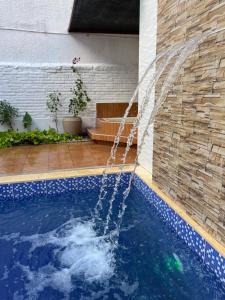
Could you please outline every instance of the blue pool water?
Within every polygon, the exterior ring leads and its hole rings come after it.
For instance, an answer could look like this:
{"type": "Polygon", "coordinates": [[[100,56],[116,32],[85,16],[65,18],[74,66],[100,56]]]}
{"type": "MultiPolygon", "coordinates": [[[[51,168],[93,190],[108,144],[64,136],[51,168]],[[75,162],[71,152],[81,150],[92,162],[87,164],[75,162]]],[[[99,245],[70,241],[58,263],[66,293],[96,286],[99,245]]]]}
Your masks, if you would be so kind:
{"type": "MultiPolygon", "coordinates": [[[[137,188],[133,186],[127,201],[128,205],[122,226],[118,248],[112,253],[112,244],[97,233],[102,231],[102,221],[95,225],[91,222],[93,209],[96,203],[100,187],[92,187],[91,190],[66,192],[54,195],[25,197],[18,200],[14,199],[0,200],[0,296],[0,300],[13,299],[57,299],[100,299],[171,300],[185,299],[198,300],[218,300],[225,299],[225,288],[188,247],[165,223],[137,188]]],[[[122,195],[123,187],[121,187],[116,199],[113,215],[115,221],[122,195]]],[[[103,218],[105,217],[108,205],[104,205],[103,218]]],[[[108,189],[108,199],[112,193],[112,189],[108,189]]]]}

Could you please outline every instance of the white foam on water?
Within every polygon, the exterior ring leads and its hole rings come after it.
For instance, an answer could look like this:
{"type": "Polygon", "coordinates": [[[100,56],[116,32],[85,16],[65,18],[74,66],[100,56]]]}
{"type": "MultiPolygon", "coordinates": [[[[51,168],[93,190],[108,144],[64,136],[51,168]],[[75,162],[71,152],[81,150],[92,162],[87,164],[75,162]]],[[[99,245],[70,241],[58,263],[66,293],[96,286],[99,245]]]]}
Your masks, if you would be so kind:
{"type": "Polygon", "coordinates": [[[103,237],[97,235],[94,229],[94,224],[88,220],[84,222],[79,219],[72,219],[55,230],[42,234],[36,234],[29,236],[23,236],[13,235],[5,236],[5,240],[14,240],[15,244],[26,242],[31,242],[29,252],[31,257],[36,254],[33,252],[40,247],[53,246],[54,257],[51,262],[35,271],[29,266],[22,265],[19,261],[15,264],[22,269],[25,278],[26,286],[25,286],[29,299],[34,299],[38,298],[38,294],[47,287],[50,287],[61,292],[68,297],[73,288],[73,278],[89,283],[98,282],[104,282],[112,276],[114,271],[114,258],[111,243],[103,237]]]}

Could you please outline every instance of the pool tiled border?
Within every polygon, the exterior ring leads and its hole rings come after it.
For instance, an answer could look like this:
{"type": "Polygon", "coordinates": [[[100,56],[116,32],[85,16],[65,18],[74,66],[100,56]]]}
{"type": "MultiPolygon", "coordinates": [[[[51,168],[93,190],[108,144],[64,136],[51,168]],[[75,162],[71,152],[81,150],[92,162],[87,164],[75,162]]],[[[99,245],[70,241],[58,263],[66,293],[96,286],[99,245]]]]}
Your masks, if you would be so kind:
{"type": "MultiPolygon", "coordinates": [[[[57,172],[42,174],[34,175],[36,174],[28,175],[24,176],[24,175],[7,178],[5,176],[4,180],[0,180],[0,199],[7,200],[12,199],[17,200],[34,196],[42,195],[42,196],[62,194],[63,193],[73,191],[82,192],[94,189],[100,186],[101,182],[101,175],[103,174],[104,168],[99,169],[85,169],[67,172],[66,173],[57,172]]],[[[114,173],[118,172],[120,168],[116,167],[107,172],[107,187],[113,187],[115,182],[115,178],[114,173]]],[[[126,166],[124,170],[123,176],[121,177],[123,185],[126,182],[128,185],[128,176],[125,175],[130,173],[134,168],[126,166]]]]}
{"type": "MultiPolygon", "coordinates": [[[[154,206],[163,219],[177,234],[204,262],[216,275],[221,281],[225,283],[225,248],[220,244],[197,223],[187,215],[185,211],[159,189],[151,180],[151,175],[143,167],[137,167],[134,184],[143,194],[148,201],[154,206]]],[[[81,191],[89,190],[98,186],[101,182],[101,176],[105,168],[91,168],[93,169],[70,170],[72,171],[46,173],[27,175],[9,176],[0,178],[0,197],[4,200],[13,199],[18,200],[25,197],[29,197],[35,195],[52,195],[69,191],[81,191]]],[[[120,171],[120,167],[110,168],[108,184],[113,186],[114,182],[113,178],[115,178],[112,174],[116,173],[120,171]]],[[[125,173],[133,172],[133,165],[124,167],[125,173]]],[[[129,176],[123,175],[123,181],[128,182],[129,176]]]]}
{"type": "Polygon", "coordinates": [[[152,182],[150,174],[143,168],[139,167],[136,172],[136,175],[134,183],[136,187],[140,190],[148,201],[154,206],[166,223],[170,225],[176,233],[202,260],[206,266],[215,273],[218,278],[225,284],[225,248],[218,242],[198,224],[179,206],[169,197],[165,194],[152,182]]]}

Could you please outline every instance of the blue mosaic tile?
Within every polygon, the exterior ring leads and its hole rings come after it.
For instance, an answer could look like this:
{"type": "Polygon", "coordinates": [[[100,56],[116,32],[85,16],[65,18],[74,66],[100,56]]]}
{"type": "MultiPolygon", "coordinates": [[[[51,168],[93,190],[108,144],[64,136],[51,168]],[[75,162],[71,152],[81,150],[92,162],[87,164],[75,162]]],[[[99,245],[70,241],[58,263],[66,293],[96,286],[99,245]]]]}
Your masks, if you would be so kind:
{"type": "MultiPolygon", "coordinates": [[[[76,192],[90,191],[97,188],[100,188],[102,180],[102,176],[88,176],[84,177],[80,177],[61,179],[57,179],[42,181],[45,186],[45,191],[40,187],[40,183],[36,182],[29,183],[15,184],[14,191],[17,199],[24,197],[32,196],[35,192],[35,184],[37,185],[36,187],[39,192],[38,194],[42,194],[46,193],[49,195],[53,195],[60,194],[64,193],[68,191],[78,191],[76,192]]],[[[107,177],[107,187],[114,187],[116,178],[114,174],[108,174],[107,177]]],[[[124,186],[129,183],[130,173],[122,174],[121,179],[120,185],[124,186]]]]}
{"type": "Polygon", "coordinates": [[[107,174],[106,181],[106,183],[107,187],[111,188],[115,186],[116,180],[116,176],[112,174],[107,174]]]}
{"type": "Polygon", "coordinates": [[[188,224],[172,209],[153,191],[139,178],[135,175],[134,185],[141,191],[145,198],[150,204],[154,206],[159,214],[166,223],[172,227],[180,238],[188,245],[190,249],[196,253],[199,257],[215,274],[222,282],[225,282],[225,258],[223,257],[209,244],[188,224]],[[149,200],[150,197],[153,198],[149,200]]]}
{"type": "Polygon", "coordinates": [[[223,283],[225,283],[225,258],[218,253],[207,241],[206,244],[206,250],[204,263],[210,268],[223,283]]]}
{"type": "Polygon", "coordinates": [[[72,191],[76,191],[80,192],[85,191],[90,191],[99,187],[101,183],[101,177],[99,176],[88,176],[86,177],[68,178],[67,181],[66,186],[67,184],[67,190],[72,191]]]}
{"type": "Polygon", "coordinates": [[[100,177],[102,176],[87,176],[85,177],[80,177],[61,179],[48,180],[46,181],[47,187],[47,193],[48,195],[52,195],[61,194],[70,191],[82,192],[86,191],[90,191],[97,188],[100,188],[102,178],[100,177]]]}
{"type": "Polygon", "coordinates": [[[64,193],[68,190],[67,185],[67,183],[68,179],[55,179],[53,180],[47,180],[46,183],[47,195],[55,195],[59,194],[64,193]]]}
{"type": "Polygon", "coordinates": [[[46,181],[42,180],[43,181],[35,181],[22,183],[18,183],[12,184],[14,199],[18,200],[20,199],[32,197],[36,195],[38,196],[40,195],[44,196],[47,194],[46,185],[46,181]]]}
{"type": "MultiPolygon", "coordinates": [[[[121,187],[126,188],[128,186],[131,174],[132,173],[125,173],[121,174],[121,175],[119,183],[119,186],[123,186],[121,187]]],[[[115,185],[117,178],[118,178],[116,174],[107,174],[106,179],[106,186],[109,188],[113,188],[115,185]]],[[[102,176],[98,176],[100,177],[99,187],[101,187],[102,180],[102,176]]]]}
{"type": "Polygon", "coordinates": [[[128,185],[130,180],[131,174],[130,172],[126,173],[123,173],[121,178],[121,182],[126,185],[128,185]]]}
{"type": "Polygon", "coordinates": [[[155,193],[140,179],[136,174],[134,177],[133,184],[142,194],[145,198],[146,200],[150,201],[151,204],[153,204],[155,200],[154,197],[155,197],[155,193]]]}
{"type": "Polygon", "coordinates": [[[10,200],[14,199],[13,189],[12,184],[1,184],[0,187],[0,200],[10,200]]]}
{"type": "Polygon", "coordinates": [[[78,177],[76,178],[72,178],[48,180],[46,181],[47,189],[47,193],[48,195],[52,195],[61,194],[70,191],[82,192],[84,191],[91,190],[97,186],[99,181],[97,178],[91,177],[78,177]]]}
{"type": "Polygon", "coordinates": [[[175,213],[173,209],[172,209],[153,191],[139,178],[136,176],[134,180],[134,185],[141,191],[145,198],[150,204],[154,206],[159,214],[163,219],[167,223],[173,228],[174,228],[177,222],[178,218],[177,214],[175,213]]]}
{"type": "Polygon", "coordinates": [[[160,210],[161,208],[160,214],[166,224],[168,224],[173,230],[177,232],[178,220],[179,220],[178,216],[173,209],[168,206],[168,205],[164,203],[163,205],[160,205],[160,210]]]}
{"type": "Polygon", "coordinates": [[[177,230],[177,234],[180,238],[184,240],[185,242],[191,249],[193,251],[204,261],[205,257],[206,242],[196,231],[179,216],[178,217],[177,230]]]}
{"type": "MultiPolygon", "coordinates": [[[[223,257],[215,250],[189,225],[163,200],[147,185],[136,175],[134,177],[133,184],[140,192],[149,203],[151,205],[155,208],[157,212],[164,222],[170,226],[177,234],[203,261],[216,275],[220,279],[225,283],[225,258],[223,257]]],[[[79,192],[90,191],[96,189],[100,189],[102,181],[102,176],[87,176],[85,177],[81,177],[40,181],[21,183],[0,185],[0,199],[6,200],[15,199],[21,199],[34,196],[35,195],[52,195],[61,194],[70,191],[75,191],[79,192]]],[[[123,173],[120,182],[120,186],[126,187],[129,183],[131,173],[123,173]]],[[[107,174],[107,187],[110,188],[114,187],[116,179],[116,174],[107,174]]]]}
{"type": "Polygon", "coordinates": [[[169,226],[175,230],[178,236],[185,241],[186,244],[197,254],[203,259],[205,255],[205,243],[204,239],[187,224],[172,208],[153,191],[139,178],[135,178],[135,183],[137,188],[141,189],[144,195],[148,194],[148,197],[144,196],[149,200],[149,195],[152,199],[150,202],[156,209],[159,214],[162,218],[169,226]]]}

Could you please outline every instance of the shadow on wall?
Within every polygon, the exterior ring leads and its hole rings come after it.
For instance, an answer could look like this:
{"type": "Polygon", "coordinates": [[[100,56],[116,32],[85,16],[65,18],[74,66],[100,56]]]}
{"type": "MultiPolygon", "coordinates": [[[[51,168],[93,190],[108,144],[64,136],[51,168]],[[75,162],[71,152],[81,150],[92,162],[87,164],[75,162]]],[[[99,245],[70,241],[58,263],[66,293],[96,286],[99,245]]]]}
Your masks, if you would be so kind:
{"type": "Polygon", "coordinates": [[[61,65],[70,64],[74,57],[81,57],[84,64],[105,64],[138,65],[138,36],[126,36],[95,34],[69,34],[65,35],[55,34],[50,34],[27,32],[15,31],[1,30],[0,51],[1,64],[21,64],[23,63],[32,65],[35,64],[53,64],[61,65]]]}
{"type": "Polygon", "coordinates": [[[138,36],[131,36],[103,34],[71,34],[70,36],[72,40],[76,43],[83,52],[80,56],[82,56],[82,61],[86,63],[93,63],[93,62],[101,64],[129,65],[138,66],[138,36]]]}

